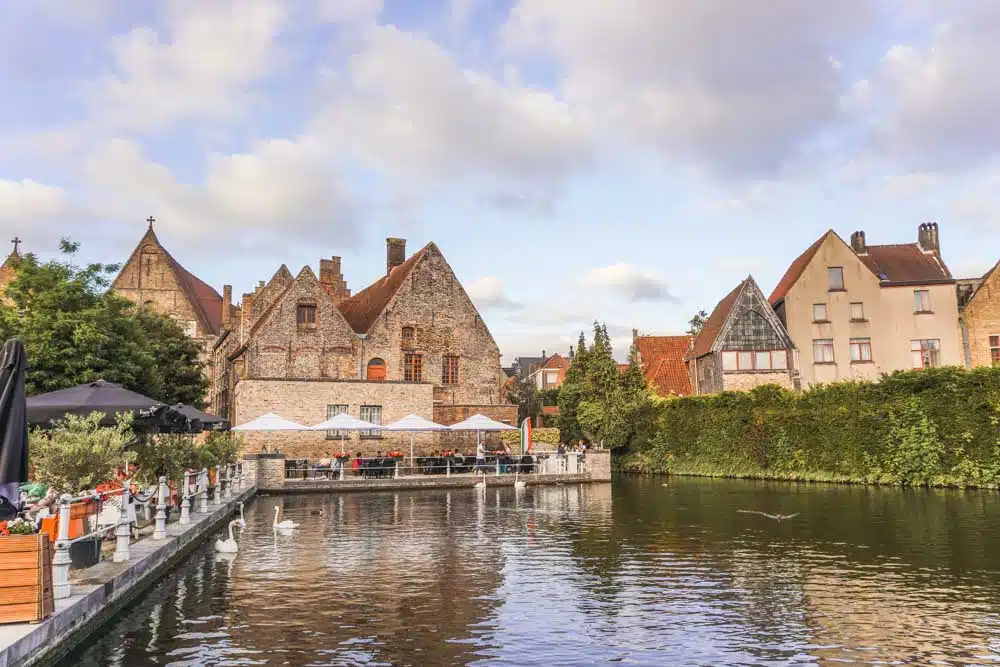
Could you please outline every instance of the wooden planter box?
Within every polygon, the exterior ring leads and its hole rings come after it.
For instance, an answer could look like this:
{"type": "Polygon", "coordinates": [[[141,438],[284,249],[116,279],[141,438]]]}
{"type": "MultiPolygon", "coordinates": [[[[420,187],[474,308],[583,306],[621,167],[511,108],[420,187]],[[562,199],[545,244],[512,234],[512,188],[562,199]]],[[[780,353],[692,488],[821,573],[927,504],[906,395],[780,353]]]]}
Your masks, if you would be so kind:
{"type": "Polygon", "coordinates": [[[0,560],[3,570],[0,576],[0,623],[35,623],[43,620],[54,612],[54,603],[52,579],[52,552],[46,534],[14,535],[0,537],[0,560]]]}

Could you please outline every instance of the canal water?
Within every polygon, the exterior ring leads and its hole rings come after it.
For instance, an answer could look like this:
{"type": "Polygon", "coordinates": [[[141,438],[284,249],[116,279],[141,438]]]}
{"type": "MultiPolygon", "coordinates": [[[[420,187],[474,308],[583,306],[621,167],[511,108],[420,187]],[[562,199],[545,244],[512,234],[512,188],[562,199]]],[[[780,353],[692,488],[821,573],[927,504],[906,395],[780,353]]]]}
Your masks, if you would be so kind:
{"type": "Polygon", "coordinates": [[[853,488],[849,486],[651,478],[617,478],[613,485],[546,487],[331,495],[263,496],[250,503],[235,558],[214,553],[214,538],[62,664],[67,665],[577,665],[619,663],[636,665],[807,664],[994,664],[1000,661],[1000,493],[853,488]],[[291,534],[275,534],[271,526],[275,504],[301,526],[291,534]],[[737,510],[800,515],[782,523],[737,510]]]}

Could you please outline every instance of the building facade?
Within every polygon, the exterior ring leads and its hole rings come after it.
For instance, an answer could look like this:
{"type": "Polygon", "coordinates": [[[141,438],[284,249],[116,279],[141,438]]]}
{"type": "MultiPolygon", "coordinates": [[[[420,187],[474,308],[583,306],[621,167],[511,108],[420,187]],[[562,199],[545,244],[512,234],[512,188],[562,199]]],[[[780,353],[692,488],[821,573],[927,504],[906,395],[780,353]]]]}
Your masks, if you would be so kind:
{"type": "Polygon", "coordinates": [[[790,389],[799,388],[795,362],[796,358],[793,340],[753,278],[749,276],[717,304],[694,341],[686,358],[689,377],[693,392],[699,394],[747,390],[766,384],[774,384],[790,389]]]}
{"type": "Polygon", "coordinates": [[[1000,275],[995,266],[980,278],[958,281],[958,300],[962,340],[965,362],[968,367],[978,367],[1000,365],[1000,275]]]}
{"type": "Polygon", "coordinates": [[[924,223],[918,228],[918,243],[868,246],[863,231],[853,233],[850,246],[830,229],[791,264],[769,299],[798,349],[798,365],[804,386],[846,380],[874,380],[892,371],[963,364],[955,281],[941,258],[937,223],[924,223]]]}
{"type": "Polygon", "coordinates": [[[693,337],[689,335],[675,336],[657,336],[639,335],[639,331],[633,328],[633,343],[638,355],[638,359],[648,386],[661,396],[683,396],[692,394],[692,387],[685,360],[693,342],[693,337]]]}

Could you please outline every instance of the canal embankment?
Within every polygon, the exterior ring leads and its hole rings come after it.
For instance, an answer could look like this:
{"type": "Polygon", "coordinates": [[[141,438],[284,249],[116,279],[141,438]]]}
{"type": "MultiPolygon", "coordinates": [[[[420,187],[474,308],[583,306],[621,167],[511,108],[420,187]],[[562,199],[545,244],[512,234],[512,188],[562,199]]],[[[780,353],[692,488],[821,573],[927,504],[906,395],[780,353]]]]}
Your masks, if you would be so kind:
{"type": "Polygon", "coordinates": [[[67,598],[56,600],[54,613],[43,621],[33,624],[0,625],[0,667],[30,667],[52,663],[84,640],[150,586],[238,512],[239,504],[253,497],[257,490],[250,486],[218,504],[209,505],[206,512],[193,511],[190,516],[191,522],[185,525],[177,522],[167,524],[165,539],[156,539],[151,535],[131,544],[129,558],[126,562],[103,561],[91,567],[70,572],[71,594],[67,598]]]}

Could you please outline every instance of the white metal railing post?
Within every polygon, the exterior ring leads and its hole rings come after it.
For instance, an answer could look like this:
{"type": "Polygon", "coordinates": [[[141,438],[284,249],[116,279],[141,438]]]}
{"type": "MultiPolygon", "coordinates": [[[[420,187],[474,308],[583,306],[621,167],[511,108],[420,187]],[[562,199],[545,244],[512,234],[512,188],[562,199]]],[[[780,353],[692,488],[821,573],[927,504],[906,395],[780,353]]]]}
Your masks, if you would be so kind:
{"type": "Polygon", "coordinates": [[[166,506],[168,494],[167,493],[167,478],[162,475],[159,479],[157,498],[157,506],[155,518],[155,525],[153,535],[153,540],[161,540],[166,539],[166,506]]]}
{"type": "Polygon", "coordinates": [[[199,486],[200,504],[199,513],[208,513],[208,489],[209,481],[207,468],[204,468],[199,474],[199,486]]]}
{"type": "Polygon", "coordinates": [[[186,525],[191,523],[190,514],[191,506],[190,483],[191,472],[185,471],[183,479],[183,488],[181,506],[181,514],[179,520],[179,524],[186,525]]]}
{"type": "Polygon", "coordinates": [[[69,553],[70,546],[69,535],[71,508],[71,495],[63,494],[59,499],[58,529],[53,562],[53,593],[56,600],[68,598],[71,594],[71,586],[69,580],[69,571],[71,560],[69,553]]]}
{"type": "Polygon", "coordinates": [[[499,477],[501,475],[500,466],[500,459],[498,455],[496,462],[496,471],[495,476],[499,477]]]}
{"type": "Polygon", "coordinates": [[[130,484],[130,480],[123,480],[123,489],[120,497],[122,505],[118,523],[116,529],[116,546],[113,555],[113,562],[117,563],[129,561],[130,555],[131,525],[130,507],[131,501],[130,484]]]}
{"type": "Polygon", "coordinates": [[[234,475],[233,464],[226,464],[226,481],[224,494],[224,498],[227,500],[232,498],[233,494],[232,490],[234,475]]]}
{"type": "Polygon", "coordinates": [[[451,476],[451,472],[450,459],[449,457],[447,460],[446,458],[446,476],[449,477],[451,476]]]}
{"type": "Polygon", "coordinates": [[[394,479],[398,479],[399,477],[399,459],[398,459],[393,458],[393,462],[394,476],[393,474],[394,479]]]}
{"type": "Polygon", "coordinates": [[[345,469],[346,467],[344,459],[340,459],[339,474],[339,480],[344,482],[345,476],[345,469]]]}

